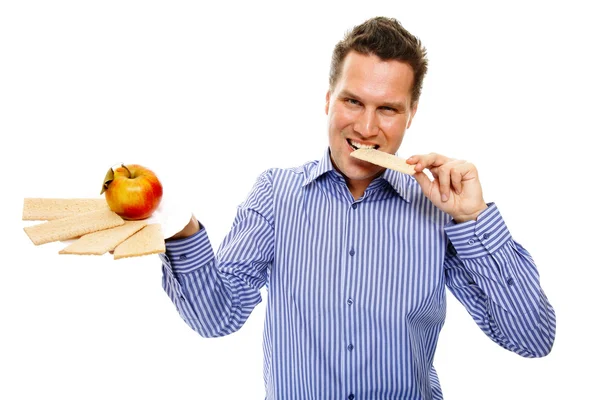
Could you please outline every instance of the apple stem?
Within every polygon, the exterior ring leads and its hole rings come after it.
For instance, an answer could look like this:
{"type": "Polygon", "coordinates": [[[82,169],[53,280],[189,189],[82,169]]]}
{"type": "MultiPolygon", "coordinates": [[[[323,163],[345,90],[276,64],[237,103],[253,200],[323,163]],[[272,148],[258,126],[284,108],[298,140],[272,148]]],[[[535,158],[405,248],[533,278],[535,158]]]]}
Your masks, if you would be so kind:
{"type": "Polygon", "coordinates": [[[131,173],[129,169],[122,163],[121,166],[128,172],[128,176],[129,178],[131,177],[131,173]]]}

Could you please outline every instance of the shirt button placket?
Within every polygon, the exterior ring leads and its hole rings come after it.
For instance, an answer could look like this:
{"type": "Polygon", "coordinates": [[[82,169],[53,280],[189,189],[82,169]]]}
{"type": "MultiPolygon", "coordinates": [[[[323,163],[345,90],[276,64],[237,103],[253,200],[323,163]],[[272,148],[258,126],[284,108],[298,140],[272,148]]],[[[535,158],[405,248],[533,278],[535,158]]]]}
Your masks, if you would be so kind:
{"type": "MultiPolygon", "coordinates": [[[[357,250],[355,246],[357,242],[357,237],[359,230],[357,225],[359,216],[359,203],[353,202],[348,213],[348,236],[346,282],[346,296],[343,300],[346,304],[345,316],[347,317],[346,322],[346,343],[345,350],[347,363],[346,366],[346,371],[349,376],[353,376],[355,351],[355,339],[352,335],[355,330],[355,301],[352,294],[355,289],[353,285],[354,280],[353,277],[357,272],[357,256],[357,250]]],[[[352,391],[354,383],[351,379],[347,379],[347,398],[353,400],[355,396],[352,391]]]]}

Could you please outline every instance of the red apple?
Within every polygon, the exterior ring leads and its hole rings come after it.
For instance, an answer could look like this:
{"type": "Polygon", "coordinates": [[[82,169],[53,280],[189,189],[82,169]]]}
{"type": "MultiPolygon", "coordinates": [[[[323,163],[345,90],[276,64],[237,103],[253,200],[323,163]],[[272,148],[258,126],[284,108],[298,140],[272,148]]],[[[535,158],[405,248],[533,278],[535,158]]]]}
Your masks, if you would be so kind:
{"type": "Polygon", "coordinates": [[[111,210],[123,218],[129,220],[136,220],[145,219],[151,216],[158,207],[162,198],[163,190],[161,183],[155,174],[149,169],[139,165],[134,164],[126,166],[122,164],[116,170],[110,169],[106,175],[101,194],[105,193],[105,198],[111,210]]]}

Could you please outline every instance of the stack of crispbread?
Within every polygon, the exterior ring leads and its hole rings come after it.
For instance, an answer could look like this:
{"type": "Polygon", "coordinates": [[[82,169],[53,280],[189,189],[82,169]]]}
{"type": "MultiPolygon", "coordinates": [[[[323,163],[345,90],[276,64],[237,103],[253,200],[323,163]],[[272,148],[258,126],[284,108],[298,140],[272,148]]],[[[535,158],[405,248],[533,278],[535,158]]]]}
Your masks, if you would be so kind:
{"type": "Polygon", "coordinates": [[[51,220],[58,219],[100,209],[110,209],[104,198],[85,198],[71,199],[49,198],[24,198],[23,216],[22,219],[30,221],[41,220],[51,220]]]}
{"type": "Polygon", "coordinates": [[[66,199],[44,198],[25,198],[23,212],[23,220],[43,220],[48,222],[26,227],[24,231],[35,245],[64,240],[78,239],[58,252],[61,254],[99,255],[114,251],[114,259],[160,253],[165,252],[165,246],[160,224],[150,224],[146,221],[126,221],[109,209],[104,199],[66,199]]]}
{"type": "Polygon", "coordinates": [[[124,224],[110,229],[102,230],[87,234],[83,236],[59,252],[61,254],[99,255],[112,251],[120,244],[148,224],[144,221],[125,221],[124,224]]]}
{"type": "Polygon", "coordinates": [[[161,230],[161,226],[158,224],[151,224],[144,227],[144,228],[128,239],[119,244],[114,250],[114,259],[125,258],[166,252],[165,251],[165,244],[161,230]]]}
{"type": "Polygon", "coordinates": [[[89,233],[111,228],[124,224],[124,220],[109,209],[103,210],[101,209],[52,220],[33,226],[25,227],[24,230],[35,245],[45,244],[51,242],[76,238],[89,233]]]}

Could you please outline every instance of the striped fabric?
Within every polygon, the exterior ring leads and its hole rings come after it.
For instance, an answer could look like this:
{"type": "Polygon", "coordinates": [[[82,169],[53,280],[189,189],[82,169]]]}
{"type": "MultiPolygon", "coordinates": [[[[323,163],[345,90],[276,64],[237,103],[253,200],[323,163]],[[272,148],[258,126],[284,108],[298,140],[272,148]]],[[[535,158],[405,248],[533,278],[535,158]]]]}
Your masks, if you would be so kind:
{"type": "Polygon", "coordinates": [[[232,228],[215,255],[204,228],[192,237],[168,242],[166,253],[160,255],[163,265],[163,287],[188,325],[203,337],[218,337],[239,330],[261,299],[260,290],[265,284],[268,292],[263,342],[266,399],[442,399],[441,388],[432,362],[446,307],[445,288],[449,289],[467,309],[481,329],[497,344],[525,357],[545,356],[552,347],[555,329],[555,313],[540,287],[536,268],[528,252],[512,239],[496,206],[492,202],[476,221],[456,224],[427,200],[412,177],[388,170],[371,184],[361,199],[353,200],[342,176],[333,168],[327,151],[322,160],[308,163],[296,169],[270,169],[260,176],[249,196],[240,206],[232,228]]]}

